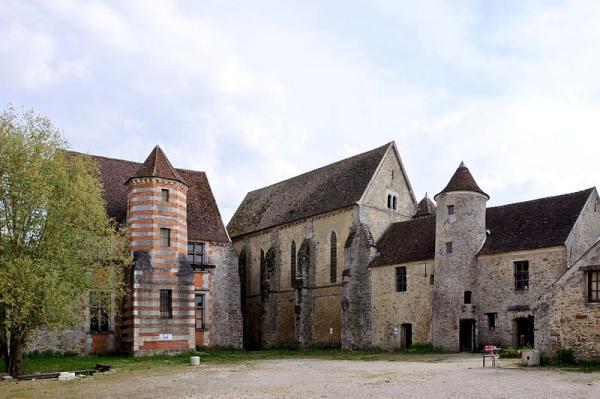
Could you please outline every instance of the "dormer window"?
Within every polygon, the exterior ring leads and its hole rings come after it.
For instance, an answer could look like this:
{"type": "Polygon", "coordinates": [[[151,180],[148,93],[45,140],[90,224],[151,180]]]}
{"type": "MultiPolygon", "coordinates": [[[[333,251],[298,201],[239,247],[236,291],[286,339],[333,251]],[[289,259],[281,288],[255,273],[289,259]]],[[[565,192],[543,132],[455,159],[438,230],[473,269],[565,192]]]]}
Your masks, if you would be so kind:
{"type": "Polygon", "coordinates": [[[162,189],[161,192],[161,197],[162,201],[167,202],[169,202],[169,190],[167,189],[162,189]]]}
{"type": "Polygon", "coordinates": [[[454,215],[455,209],[454,205],[448,205],[447,208],[448,215],[454,215]]]}

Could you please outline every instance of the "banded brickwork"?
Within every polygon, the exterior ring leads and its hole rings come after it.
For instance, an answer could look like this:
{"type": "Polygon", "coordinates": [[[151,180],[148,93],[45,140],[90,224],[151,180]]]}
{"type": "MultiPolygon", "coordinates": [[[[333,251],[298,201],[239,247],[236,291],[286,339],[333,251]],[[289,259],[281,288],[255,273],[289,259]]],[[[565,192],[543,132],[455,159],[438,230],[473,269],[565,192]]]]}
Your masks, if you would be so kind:
{"type": "Polygon", "coordinates": [[[133,354],[140,355],[161,352],[187,351],[195,348],[194,275],[186,260],[187,242],[187,225],[186,204],[187,186],[182,182],[156,177],[131,178],[128,183],[128,206],[127,219],[129,248],[134,255],[134,267],[132,273],[130,299],[125,303],[124,316],[124,339],[133,354]],[[164,300],[161,308],[161,290],[170,290],[170,303],[164,300]]]}
{"type": "Polygon", "coordinates": [[[212,297],[211,293],[213,289],[213,273],[209,269],[205,271],[197,271],[194,273],[195,293],[204,295],[204,314],[203,327],[196,326],[195,331],[195,343],[196,347],[207,347],[211,346],[211,336],[210,332],[212,328],[212,297]]]}

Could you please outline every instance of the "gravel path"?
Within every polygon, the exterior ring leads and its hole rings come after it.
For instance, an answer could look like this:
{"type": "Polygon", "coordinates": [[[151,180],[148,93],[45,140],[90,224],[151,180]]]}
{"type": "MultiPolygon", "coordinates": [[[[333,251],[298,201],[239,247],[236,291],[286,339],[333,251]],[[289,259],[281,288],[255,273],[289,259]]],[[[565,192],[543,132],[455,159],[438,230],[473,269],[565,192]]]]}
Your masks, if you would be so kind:
{"type": "Polygon", "coordinates": [[[412,361],[335,361],[306,359],[261,361],[229,366],[205,365],[198,367],[156,372],[118,375],[104,375],[69,384],[52,381],[44,382],[46,397],[54,397],[123,398],[369,398],[543,398],[600,398],[600,373],[575,373],[541,369],[521,369],[506,361],[501,368],[481,368],[480,356],[456,355],[435,358],[430,362],[412,361]]]}

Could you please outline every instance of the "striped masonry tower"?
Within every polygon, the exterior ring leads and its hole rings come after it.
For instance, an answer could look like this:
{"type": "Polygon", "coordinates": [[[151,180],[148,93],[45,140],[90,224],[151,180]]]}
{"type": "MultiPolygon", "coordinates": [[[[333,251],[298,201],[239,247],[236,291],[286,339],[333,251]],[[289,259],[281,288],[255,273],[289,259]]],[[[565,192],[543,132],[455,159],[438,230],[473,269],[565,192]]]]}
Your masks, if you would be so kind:
{"type": "Polygon", "coordinates": [[[125,301],[123,318],[124,340],[129,351],[136,355],[195,350],[194,273],[186,260],[187,246],[187,203],[186,196],[188,188],[185,182],[172,166],[161,149],[157,145],[133,178],[128,180],[128,211],[127,218],[129,250],[133,252],[134,262],[129,287],[131,291],[125,301]]]}

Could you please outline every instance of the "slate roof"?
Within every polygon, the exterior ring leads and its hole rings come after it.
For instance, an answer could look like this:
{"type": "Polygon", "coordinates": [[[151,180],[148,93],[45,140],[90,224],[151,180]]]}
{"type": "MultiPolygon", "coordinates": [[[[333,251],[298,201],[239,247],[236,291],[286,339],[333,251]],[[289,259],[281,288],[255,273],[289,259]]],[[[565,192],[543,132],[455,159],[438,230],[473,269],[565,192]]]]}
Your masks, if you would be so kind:
{"type": "Polygon", "coordinates": [[[361,198],[385,153],[394,143],[389,143],[375,149],[328,165],[275,184],[248,193],[228,224],[227,229],[232,238],[304,218],[347,207],[357,203],[361,198]]]}
{"type": "Polygon", "coordinates": [[[433,215],[435,214],[436,210],[436,206],[426,194],[424,198],[418,203],[416,212],[414,216],[415,218],[424,216],[433,215]]]}
{"type": "MultiPolygon", "coordinates": [[[[222,222],[221,216],[205,173],[200,171],[194,171],[183,169],[173,169],[188,186],[187,202],[188,224],[188,239],[193,240],[198,240],[220,242],[230,242],[222,222]]],[[[127,187],[125,183],[138,172],[142,164],[135,162],[93,155],[89,156],[98,163],[100,178],[103,188],[103,196],[106,204],[107,214],[120,223],[125,223],[127,208],[127,187]]],[[[85,155],[81,153],[70,151],[71,155],[85,155]]]]}
{"type": "MultiPolygon", "coordinates": [[[[487,208],[486,213],[486,228],[491,231],[478,255],[485,255],[508,252],[552,247],[564,244],[573,228],[576,221],[594,188],[567,194],[500,206],[487,208]]],[[[379,240],[377,246],[380,255],[371,262],[372,267],[434,259],[435,247],[435,216],[426,216],[392,224],[379,240]]]]}
{"type": "Polygon", "coordinates": [[[458,191],[467,191],[476,192],[485,195],[489,200],[489,195],[484,192],[478,185],[469,170],[462,161],[460,165],[457,169],[447,185],[443,190],[434,197],[435,198],[441,194],[449,192],[458,191]]]}
{"type": "Polygon", "coordinates": [[[182,177],[172,165],[160,147],[161,146],[156,145],[147,158],[140,166],[136,172],[131,178],[136,177],[152,177],[163,178],[178,181],[184,184],[187,184],[182,177]]]}

